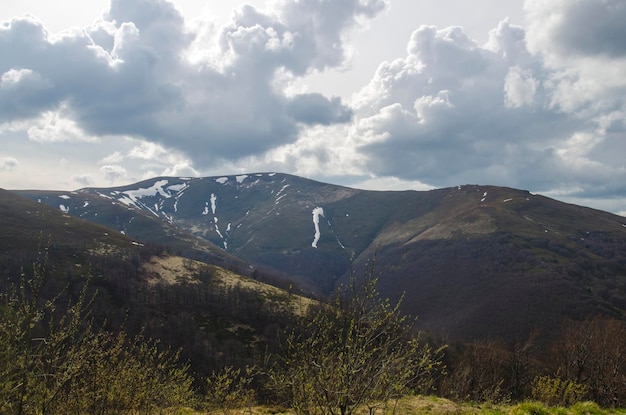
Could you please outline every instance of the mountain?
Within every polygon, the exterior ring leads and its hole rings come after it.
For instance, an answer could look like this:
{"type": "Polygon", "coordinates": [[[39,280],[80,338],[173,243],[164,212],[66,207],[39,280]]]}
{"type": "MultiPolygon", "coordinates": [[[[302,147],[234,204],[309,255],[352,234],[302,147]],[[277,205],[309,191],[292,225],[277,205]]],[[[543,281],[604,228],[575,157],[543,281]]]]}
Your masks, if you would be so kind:
{"type": "Polygon", "coordinates": [[[626,219],[609,213],[564,203],[521,190],[491,186],[468,185],[429,191],[366,191],[322,183],[290,175],[274,173],[257,173],[244,175],[198,178],[160,177],[126,186],[111,188],[86,188],[70,193],[23,191],[19,193],[73,215],[96,221],[145,242],[153,238],[144,226],[136,226],[138,219],[161,223],[173,234],[204,239],[220,247],[223,253],[253,264],[256,269],[280,270],[303,286],[328,294],[354,269],[359,273],[365,263],[375,257],[381,292],[393,300],[403,299],[403,311],[419,316],[420,328],[451,338],[474,339],[496,336],[507,338],[526,335],[534,329],[554,330],[566,315],[575,318],[597,313],[623,317],[626,309],[626,219]]]}
{"type": "Polygon", "coordinates": [[[116,202],[97,193],[82,192],[36,191],[16,192],[33,200],[53,207],[65,214],[75,216],[90,222],[98,223],[126,235],[131,235],[136,238],[148,242],[165,246],[188,257],[225,266],[237,266],[244,269],[247,265],[205,239],[196,237],[188,233],[182,232],[170,223],[152,215],[116,202]]]}
{"type": "MultiPolygon", "coordinates": [[[[44,273],[40,303],[55,302],[60,308],[76,299],[86,280],[94,296],[89,315],[99,325],[113,331],[123,328],[130,334],[140,334],[156,339],[175,350],[180,348],[183,360],[191,362],[194,371],[205,376],[223,365],[225,359],[232,363],[249,363],[274,341],[276,329],[301,316],[313,301],[282,289],[255,280],[210,263],[196,261],[167,252],[167,248],[148,242],[144,243],[107,227],[69,215],[67,211],[74,194],[33,192],[39,197],[59,200],[62,205],[48,206],[0,188],[0,295],[22,284],[21,275],[26,276],[26,293],[34,272],[44,273]]],[[[145,234],[163,237],[162,230],[134,211],[137,223],[143,223],[152,231],[145,234]]],[[[93,217],[103,217],[118,210],[109,210],[110,200],[103,204],[91,198],[100,213],[93,211],[93,217]]],[[[194,239],[168,226],[164,227],[183,242],[194,239]]],[[[229,257],[226,253],[218,252],[208,256],[219,261],[229,257]]],[[[199,245],[200,251],[216,249],[206,242],[199,245]]],[[[86,202],[81,205],[85,209],[91,206],[86,202]]]]}
{"type": "Polygon", "coordinates": [[[50,244],[62,250],[90,251],[125,250],[132,250],[141,245],[130,237],[114,232],[110,228],[85,221],[80,221],[68,214],[59,211],[43,204],[33,203],[33,201],[6,190],[0,189],[0,226],[2,230],[0,237],[0,255],[4,257],[12,257],[19,256],[21,252],[28,252],[43,248],[50,244]]]}

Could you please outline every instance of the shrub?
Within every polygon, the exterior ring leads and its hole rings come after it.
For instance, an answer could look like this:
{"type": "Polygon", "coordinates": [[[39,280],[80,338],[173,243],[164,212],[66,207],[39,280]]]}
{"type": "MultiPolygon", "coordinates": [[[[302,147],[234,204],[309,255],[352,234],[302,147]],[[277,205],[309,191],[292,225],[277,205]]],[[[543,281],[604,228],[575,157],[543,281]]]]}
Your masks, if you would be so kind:
{"type": "Polygon", "coordinates": [[[425,392],[431,387],[433,374],[441,367],[440,350],[434,350],[424,345],[416,338],[412,338],[412,321],[400,313],[398,304],[394,306],[386,299],[381,298],[376,288],[377,281],[373,262],[368,266],[363,284],[357,287],[355,275],[351,275],[349,285],[338,291],[329,304],[320,306],[298,331],[294,331],[287,336],[283,355],[274,357],[277,364],[268,371],[268,383],[284,401],[298,413],[352,414],[359,405],[368,405],[372,411],[377,403],[397,399],[412,389],[425,392]]]}
{"type": "Polygon", "coordinates": [[[23,274],[18,282],[0,294],[0,413],[20,415],[66,413],[96,413],[104,415],[129,411],[148,413],[189,403],[193,397],[188,366],[179,364],[178,354],[159,347],[158,343],[139,336],[129,339],[123,331],[116,335],[93,328],[89,318],[91,300],[87,282],[83,286],[75,301],[63,302],[66,289],[52,298],[46,298],[42,295],[45,279],[45,260],[34,263],[32,275],[23,274]]]}
{"type": "Polygon", "coordinates": [[[587,390],[585,386],[568,379],[561,379],[548,376],[538,376],[533,380],[532,387],[532,398],[547,405],[554,406],[570,406],[583,400],[587,390]]]}
{"type": "Polygon", "coordinates": [[[231,409],[253,406],[255,399],[255,395],[254,391],[250,386],[252,378],[248,369],[244,373],[239,369],[235,369],[231,366],[227,366],[220,372],[214,372],[212,376],[207,379],[207,405],[209,409],[217,409],[222,410],[225,415],[229,413],[231,409]]]}

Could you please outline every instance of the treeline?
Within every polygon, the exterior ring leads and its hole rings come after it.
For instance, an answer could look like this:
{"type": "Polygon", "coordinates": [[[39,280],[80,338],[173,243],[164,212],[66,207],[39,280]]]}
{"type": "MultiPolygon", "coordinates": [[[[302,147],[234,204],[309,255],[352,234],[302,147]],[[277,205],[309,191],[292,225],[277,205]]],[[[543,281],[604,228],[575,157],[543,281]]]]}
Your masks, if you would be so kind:
{"type": "Polygon", "coordinates": [[[626,407],[626,323],[620,319],[596,316],[581,321],[565,320],[559,332],[546,334],[534,333],[524,340],[510,343],[497,340],[487,340],[466,344],[458,344],[448,347],[445,358],[450,372],[441,382],[439,391],[442,395],[458,401],[483,401],[500,402],[533,399],[549,405],[568,405],[584,400],[590,400],[606,407],[626,407]]]}
{"type": "Polygon", "coordinates": [[[413,331],[414,321],[400,313],[400,306],[380,297],[373,263],[364,269],[365,277],[353,278],[327,302],[311,309],[307,317],[296,317],[285,308],[273,307],[258,293],[238,285],[214,284],[215,271],[212,267],[189,268],[190,275],[202,283],[148,284],[139,277],[139,266],[154,255],[166,254],[156,246],[120,253],[94,254],[74,259],[91,265],[63,262],[54,263],[55,249],[41,250],[40,256],[16,256],[4,259],[0,309],[0,413],[15,414],[75,413],[96,414],[151,413],[184,406],[223,410],[256,402],[278,404],[303,413],[353,413],[357,406],[367,406],[373,414],[380,406],[391,405],[407,393],[435,394],[458,401],[503,402],[533,399],[552,405],[567,405],[588,399],[607,407],[626,407],[626,325],[623,320],[596,317],[581,321],[566,320],[558,333],[535,333],[515,343],[496,340],[447,344],[422,338],[413,331]],[[33,260],[23,268],[16,266],[20,260],[33,260]]]}

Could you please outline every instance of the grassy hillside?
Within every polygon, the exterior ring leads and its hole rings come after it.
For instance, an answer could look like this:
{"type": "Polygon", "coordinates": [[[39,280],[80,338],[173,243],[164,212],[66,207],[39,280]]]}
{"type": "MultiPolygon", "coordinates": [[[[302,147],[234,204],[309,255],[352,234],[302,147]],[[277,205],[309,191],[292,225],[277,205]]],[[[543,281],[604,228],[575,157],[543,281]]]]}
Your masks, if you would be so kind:
{"type": "Polygon", "coordinates": [[[357,261],[357,267],[372,257],[376,251],[382,292],[394,299],[404,295],[405,310],[420,317],[420,327],[450,338],[477,339],[497,336],[509,339],[526,336],[536,328],[548,332],[556,330],[564,317],[577,318],[600,314],[623,318],[626,307],[626,219],[604,212],[560,202],[514,189],[479,186],[464,186],[460,188],[446,189],[434,208],[424,214],[405,221],[401,219],[387,225],[357,261]]]}

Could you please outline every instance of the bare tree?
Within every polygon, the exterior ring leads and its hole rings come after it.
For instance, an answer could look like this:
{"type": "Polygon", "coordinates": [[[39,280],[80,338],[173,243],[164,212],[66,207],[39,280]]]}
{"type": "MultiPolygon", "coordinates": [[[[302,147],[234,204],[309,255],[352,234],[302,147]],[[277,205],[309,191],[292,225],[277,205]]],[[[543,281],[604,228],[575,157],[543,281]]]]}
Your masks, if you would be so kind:
{"type": "Polygon", "coordinates": [[[565,322],[562,334],[557,340],[555,346],[557,369],[560,375],[586,387],[590,398],[600,404],[608,406],[616,406],[623,405],[626,401],[626,393],[624,387],[626,380],[626,323],[620,320],[596,317],[580,321],[569,320],[565,322]]]}

